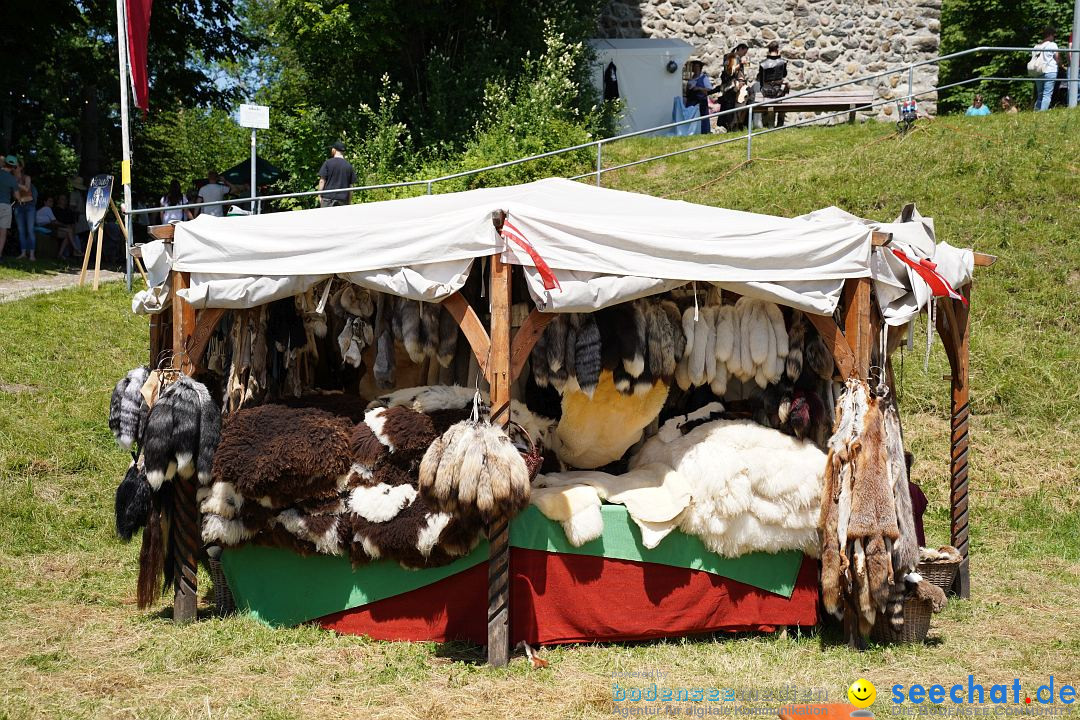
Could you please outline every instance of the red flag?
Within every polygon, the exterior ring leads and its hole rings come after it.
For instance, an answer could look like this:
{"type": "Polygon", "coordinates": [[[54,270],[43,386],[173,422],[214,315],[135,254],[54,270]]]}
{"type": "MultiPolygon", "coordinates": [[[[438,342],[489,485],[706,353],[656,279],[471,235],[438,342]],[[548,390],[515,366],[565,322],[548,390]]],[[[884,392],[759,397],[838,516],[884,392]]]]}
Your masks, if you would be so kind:
{"type": "Polygon", "coordinates": [[[947,297],[961,301],[966,306],[968,302],[967,298],[956,292],[946,278],[936,271],[937,265],[928,259],[911,258],[901,250],[895,248],[891,248],[894,255],[914,270],[929,286],[934,297],[947,297]]]}
{"type": "Polygon", "coordinates": [[[150,17],[152,0],[125,0],[128,55],[135,106],[145,111],[149,109],[148,86],[147,51],[150,17]]]}

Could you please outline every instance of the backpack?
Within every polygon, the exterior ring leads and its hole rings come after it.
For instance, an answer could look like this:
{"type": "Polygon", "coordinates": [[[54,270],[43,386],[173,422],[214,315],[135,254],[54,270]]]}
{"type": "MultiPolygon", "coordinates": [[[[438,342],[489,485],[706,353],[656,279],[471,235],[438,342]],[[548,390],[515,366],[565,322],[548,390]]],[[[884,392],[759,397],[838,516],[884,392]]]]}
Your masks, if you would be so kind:
{"type": "MultiPolygon", "coordinates": [[[[1042,49],[1037,49],[1031,53],[1031,58],[1027,64],[1027,71],[1029,76],[1034,77],[1038,77],[1043,75],[1047,72],[1044,61],[1042,49]]],[[[1043,48],[1042,44],[1037,46],[1037,48],[1043,48]]]]}

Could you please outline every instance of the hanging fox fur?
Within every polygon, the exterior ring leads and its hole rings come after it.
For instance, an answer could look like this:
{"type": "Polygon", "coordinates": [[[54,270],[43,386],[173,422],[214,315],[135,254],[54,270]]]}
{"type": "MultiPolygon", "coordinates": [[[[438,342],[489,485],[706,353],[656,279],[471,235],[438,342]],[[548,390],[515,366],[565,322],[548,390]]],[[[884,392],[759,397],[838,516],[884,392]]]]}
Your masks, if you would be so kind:
{"type": "Polygon", "coordinates": [[[633,332],[627,336],[625,342],[630,344],[624,346],[623,361],[624,368],[631,378],[639,378],[646,368],[648,333],[648,323],[646,315],[646,303],[642,301],[635,301],[629,304],[633,326],[633,332]]]}
{"type": "Polygon", "coordinates": [[[561,370],[565,371],[567,378],[560,392],[572,392],[578,389],[576,361],[577,337],[577,314],[569,316],[566,337],[565,350],[565,354],[561,370]]]}
{"type": "Polygon", "coordinates": [[[421,324],[421,302],[403,299],[399,305],[402,341],[405,348],[411,360],[418,364],[423,362],[425,356],[423,342],[421,324]]]}
{"type": "Polygon", "coordinates": [[[701,309],[701,319],[704,324],[707,331],[705,354],[705,370],[702,384],[711,384],[716,376],[716,316],[717,306],[707,306],[701,309]]]}
{"type": "Polygon", "coordinates": [[[115,496],[115,519],[117,535],[126,542],[130,541],[135,532],[146,525],[152,508],[152,490],[143,471],[140,462],[132,461],[122,481],[117,488],[115,496]]]}
{"type": "Polygon", "coordinates": [[[435,358],[438,352],[440,327],[440,314],[442,309],[440,305],[431,303],[421,302],[420,307],[421,331],[421,354],[427,358],[435,358]]]}
{"type": "Polygon", "coordinates": [[[823,380],[831,380],[833,375],[834,361],[824,341],[815,330],[808,338],[804,347],[804,363],[823,380]]]}
{"type": "Polygon", "coordinates": [[[882,402],[883,407],[886,450],[890,482],[899,533],[899,537],[892,545],[891,552],[894,577],[901,578],[914,571],[920,559],[920,553],[916,535],[913,511],[908,481],[908,472],[903,445],[902,430],[894,396],[890,393],[882,402]]]}
{"type": "Polygon", "coordinates": [[[716,313],[716,328],[715,355],[718,365],[722,364],[726,365],[732,356],[734,345],[734,338],[735,330],[732,317],[734,312],[734,306],[724,305],[717,308],[716,313]]]}
{"type": "Polygon", "coordinates": [[[551,375],[555,375],[563,369],[566,356],[566,344],[569,321],[565,314],[556,314],[545,330],[546,340],[545,347],[548,367],[551,375]]]}
{"type": "Polygon", "coordinates": [[[453,363],[456,353],[458,340],[459,328],[456,321],[449,311],[439,304],[438,343],[436,353],[436,360],[442,368],[449,368],[453,363]]]}
{"type": "Polygon", "coordinates": [[[219,436],[219,410],[212,402],[206,387],[185,376],[181,377],[163,390],[149,414],[145,436],[144,456],[147,479],[154,490],[158,490],[164,482],[179,474],[183,477],[190,477],[198,471],[204,473],[213,455],[219,436]],[[201,420],[206,417],[205,427],[201,420]]]}
{"type": "Polygon", "coordinates": [[[577,316],[577,329],[575,351],[575,372],[579,389],[588,396],[592,397],[598,383],[602,366],[602,354],[600,330],[595,319],[592,314],[582,314],[577,316]]]}
{"type": "Polygon", "coordinates": [[[120,446],[129,451],[136,442],[141,443],[141,438],[149,410],[141,391],[149,375],[149,368],[139,367],[130,371],[116,384],[111,397],[109,420],[109,426],[120,446]]]}
{"type": "Polygon", "coordinates": [[[666,317],[672,341],[670,355],[665,357],[663,372],[661,377],[669,381],[674,375],[678,361],[685,354],[686,339],[682,327],[682,318],[677,306],[671,300],[662,300],[658,305],[666,317]]]}
{"type": "Polygon", "coordinates": [[[377,385],[381,388],[389,388],[395,386],[396,355],[394,345],[394,338],[391,330],[387,329],[378,337],[376,349],[376,358],[373,371],[377,385]]]}
{"type": "Polygon", "coordinates": [[[467,420],[451,426],[442,437],[431,444],[420,462],[418,480],[419,492],[436,508],[453,515],[468,517],[475,516],[487,523],[511,518],[528,504],[530,485],[528,470],[520,454],[503,430],[485,421],[475,422],[467,420]]]}
{"type": "Polygon", "coordinates": [[[794,311],[792,315],[792,321],[789,336],[789,345],[785,368],[787,378],[794,382],[801,376],[803,367],[803,356],[806,333],[806,321],[802,312],[794,311]]]}

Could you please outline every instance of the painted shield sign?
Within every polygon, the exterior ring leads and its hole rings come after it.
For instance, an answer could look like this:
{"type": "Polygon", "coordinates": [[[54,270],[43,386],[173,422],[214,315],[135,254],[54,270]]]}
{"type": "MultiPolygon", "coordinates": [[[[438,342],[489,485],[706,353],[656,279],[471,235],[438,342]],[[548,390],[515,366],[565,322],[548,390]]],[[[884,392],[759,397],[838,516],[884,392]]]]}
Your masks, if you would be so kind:
{"type": "Polygon", "coordinates": [[[113,176],[104,174],[93,177],[87,191],[85,212],[87,220],[93,229],[97,228],[104,218],[110,203],[113,181],[113,176]]]}

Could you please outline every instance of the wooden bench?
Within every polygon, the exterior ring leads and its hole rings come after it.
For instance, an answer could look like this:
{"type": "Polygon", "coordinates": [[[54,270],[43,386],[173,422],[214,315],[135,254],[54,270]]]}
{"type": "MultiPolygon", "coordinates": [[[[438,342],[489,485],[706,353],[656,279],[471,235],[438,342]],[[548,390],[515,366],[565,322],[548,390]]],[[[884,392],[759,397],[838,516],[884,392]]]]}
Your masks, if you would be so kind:
{"type": "Polygon", "coordinates": [[[833,112],[849,110],[849,122],[854,123],[856,118],[856,109],[870,105],[873,101],[875,93],[873,89],[858,89],[855,90],[821,91],[798,97],[787,97],[772,99],[765,99],[762,104],[755,108],[755,112],[773,111],[778,112],[833,112]]]}

